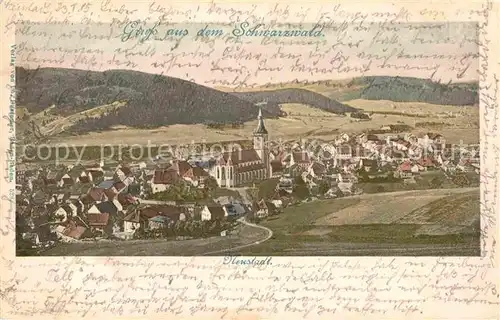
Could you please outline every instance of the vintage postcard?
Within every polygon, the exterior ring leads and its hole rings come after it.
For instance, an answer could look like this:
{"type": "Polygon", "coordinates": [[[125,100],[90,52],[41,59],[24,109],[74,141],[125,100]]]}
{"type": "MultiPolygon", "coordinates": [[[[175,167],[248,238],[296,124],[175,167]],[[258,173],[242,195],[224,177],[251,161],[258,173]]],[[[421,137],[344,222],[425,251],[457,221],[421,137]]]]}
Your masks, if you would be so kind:
{"type": "Polygon", "coordinates": [[[80,2],[2,1],[2,169],[2,245],[1,310],[4,319],[38,316],[210,318],[244,319],[386,317],[498,318],[499,298],[496,244],[498,205],[498,101],[498,5],[492,2],[408,4],[368,3],[364,4],[232,3],[182,3],[98,1],[80,2]]]}

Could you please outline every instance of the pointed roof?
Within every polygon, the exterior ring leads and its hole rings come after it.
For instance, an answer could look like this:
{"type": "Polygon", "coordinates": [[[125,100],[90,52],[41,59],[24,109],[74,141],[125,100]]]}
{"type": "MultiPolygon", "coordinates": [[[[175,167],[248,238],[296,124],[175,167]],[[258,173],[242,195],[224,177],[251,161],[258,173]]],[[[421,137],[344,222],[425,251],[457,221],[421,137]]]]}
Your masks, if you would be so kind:
{"type": "Polygon", "coordinates": [[[263,119],[262,112],[261,108],[259,108],[258,121],[258,125],[256,131],[255,130],[254,134],[268,134],[268,132],[266,128],[265,127],[264,121],[263,119]]]}

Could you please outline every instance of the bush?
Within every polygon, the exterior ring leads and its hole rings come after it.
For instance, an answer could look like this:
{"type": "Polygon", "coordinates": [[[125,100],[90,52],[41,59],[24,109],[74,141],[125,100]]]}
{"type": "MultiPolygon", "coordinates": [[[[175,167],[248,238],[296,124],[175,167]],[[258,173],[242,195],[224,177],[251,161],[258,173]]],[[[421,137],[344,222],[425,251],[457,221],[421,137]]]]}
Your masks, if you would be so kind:
{"type": "Polygon", "coordinates": [[[454,176],[452,180],[454,184],[459,185],[457,186],[464,187],[470,185],[470,181],[466,175],[464,174],[458,174],[454,176]]]}
{"type": "Polygon", "coordinates": [[[440,188],[442,186],[443,182],[443,180],[438,177],[434,177],[430,182],[431,187],[434,188],[440,188]]]}
{"type": "Polygon", "coordinates": [[[350,117],[353,118],[366,120],[370,120],[370,118],[367,114],[360,112],[354,112],[350,114],[350,117]]]}

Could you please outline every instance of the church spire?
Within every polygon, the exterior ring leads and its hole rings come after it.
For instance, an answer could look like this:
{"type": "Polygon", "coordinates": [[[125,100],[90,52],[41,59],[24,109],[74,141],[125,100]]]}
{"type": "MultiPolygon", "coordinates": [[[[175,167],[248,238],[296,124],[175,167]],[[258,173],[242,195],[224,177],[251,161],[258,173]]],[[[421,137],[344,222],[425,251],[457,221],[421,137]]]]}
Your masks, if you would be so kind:
{"type": "Polygon", "coordinates": [[[264,121],[263,119],[262,112],[261,108],[259,108],[258,121],[258,125],[256,131],[253,133],[258,134],[268,134],[268,132],[266,128],[265,127],[264,121]]]}

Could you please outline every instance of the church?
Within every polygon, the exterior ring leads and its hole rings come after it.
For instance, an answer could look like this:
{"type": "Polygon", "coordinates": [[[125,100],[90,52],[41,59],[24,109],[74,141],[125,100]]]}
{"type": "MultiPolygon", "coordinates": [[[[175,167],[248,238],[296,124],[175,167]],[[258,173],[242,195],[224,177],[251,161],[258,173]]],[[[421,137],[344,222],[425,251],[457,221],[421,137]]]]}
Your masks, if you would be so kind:
{"type": "Polygon", "coordinates": [[[270,177],[270,171],[268,145],[268,132],[265,126],[261,108],[259,109],[258,120],[258,124],[253,136],[253,149],[237,150],[222,153],[216,162],[210,173],[216,180],[220,187],[235,187],[249,182],[267,179],[270,177]]]}

